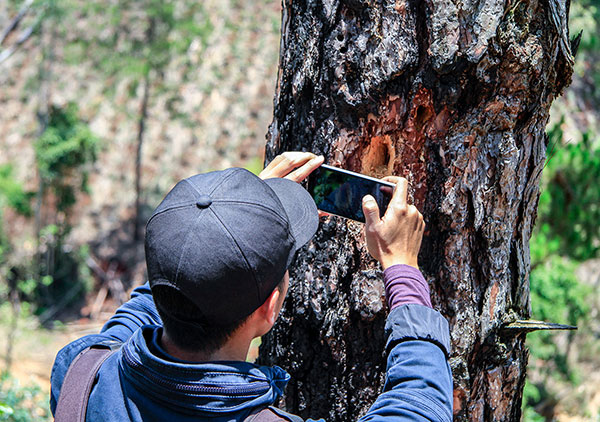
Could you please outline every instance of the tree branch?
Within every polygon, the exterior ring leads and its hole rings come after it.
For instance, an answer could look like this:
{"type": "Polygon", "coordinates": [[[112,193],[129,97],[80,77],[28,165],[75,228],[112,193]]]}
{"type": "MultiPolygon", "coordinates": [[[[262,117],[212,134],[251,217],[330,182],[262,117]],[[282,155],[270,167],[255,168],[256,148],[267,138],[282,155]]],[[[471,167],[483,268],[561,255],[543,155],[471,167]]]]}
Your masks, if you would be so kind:
{"type": "Polygon", "coordinates": [[[19,10],[19,11],[15,17],[4,30],[0,36],[0,45],[2,45],[7,38],[13,31],[17,29],[20,22],[26,14],[30,8],[33,3],[33,0],[26,0],[19,10]]]}
{"type": "Polygon", "coordinates": [[[40,16],[35,23],[26,29],[20,36],[12,46],[0,52],[0,65],[16,52],[19,47],[28,40],[35,31],[41,22],[42,18],[40,16]]]}

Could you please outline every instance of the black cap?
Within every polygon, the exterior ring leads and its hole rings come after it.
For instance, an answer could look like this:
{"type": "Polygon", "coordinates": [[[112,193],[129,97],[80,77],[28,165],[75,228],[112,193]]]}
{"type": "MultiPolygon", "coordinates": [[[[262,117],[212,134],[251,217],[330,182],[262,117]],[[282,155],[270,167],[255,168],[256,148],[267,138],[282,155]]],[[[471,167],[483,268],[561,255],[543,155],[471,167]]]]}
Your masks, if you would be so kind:
{"type": "Polygon", "coordinates": [[[263,180],[243,168],[231,169],[196,175],[181,181],[170,191],[154,212],[146,227],[145,251],[150,286],[168,286],[177,290],[191,300],[198,308],[204,320],[221,326],[245,318],[262,304],[282,279],[296,251],[313,237],[318,227],[318,212],[312,197],[299,184],[287,179],[276,178],[263,180]]]}

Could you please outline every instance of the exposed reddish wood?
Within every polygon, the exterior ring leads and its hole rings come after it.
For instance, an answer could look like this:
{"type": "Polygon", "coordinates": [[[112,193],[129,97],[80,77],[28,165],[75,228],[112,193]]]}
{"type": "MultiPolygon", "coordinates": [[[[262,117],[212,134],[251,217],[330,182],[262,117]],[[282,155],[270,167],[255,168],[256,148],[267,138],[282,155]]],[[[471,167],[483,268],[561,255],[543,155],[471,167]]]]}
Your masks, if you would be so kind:
{"type": "Polygon", "coordinates": [[[499,291],[499,287],[497,283],[494,283],[492,286],[490,295],[490,299],[489,299],[491,304],[490,307],[490,319],[494,319],[494,310],[496,303],[496,299],[499,291]]]}

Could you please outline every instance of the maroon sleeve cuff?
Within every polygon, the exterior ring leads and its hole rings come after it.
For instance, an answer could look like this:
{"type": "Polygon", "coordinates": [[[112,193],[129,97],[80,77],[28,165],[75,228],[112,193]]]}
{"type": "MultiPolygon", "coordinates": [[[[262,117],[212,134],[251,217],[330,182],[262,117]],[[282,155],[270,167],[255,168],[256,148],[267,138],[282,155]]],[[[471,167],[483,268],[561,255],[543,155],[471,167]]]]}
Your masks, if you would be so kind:
{"type": "Polygon", "coordinates": [[[422,274],[418,269],[408,265],[402,264],[398,264],[388,267],[384,272],[384,280],[386,291],[386,295],[390,311],[401,305],[408,304],[418,304],[432,308],[429,287],[422,274]]]}

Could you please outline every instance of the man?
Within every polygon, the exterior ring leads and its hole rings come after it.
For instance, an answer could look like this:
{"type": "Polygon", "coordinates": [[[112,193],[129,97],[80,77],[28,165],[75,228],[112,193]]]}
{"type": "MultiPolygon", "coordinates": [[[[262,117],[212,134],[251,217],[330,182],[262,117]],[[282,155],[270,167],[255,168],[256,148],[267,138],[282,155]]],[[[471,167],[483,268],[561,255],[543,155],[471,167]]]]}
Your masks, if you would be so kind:
{"type": "MultiPolygon", "coordinates": [[[[99,334],[86,336],[68,345],[58,353],[52,372],[51,408],[54,415],[67,369],[77,355],[92,344],[115,343],[121,347],[101,365],[88,402],[87,421],[240,421],[254,419],[281,396],[289,375],[280,367],[262,367],[245,362],[251,340],[267,333],[276,321],[288,288],[289,278],[287,270],[296,251],[313,238],[318,226],[318,212],[310,195],[298,184],[324,161],[311,153],[292,152],[277,156],[258,177],[242,169],[231,169],[194,176],[178,183],[159,205],[146,225],[146,255],[149,283],[135,289],[130,300],[118,309],[99,334]]],[[[422,216],[414,206],[407,204],[407,181],[401,178],[387,177],[396,187],[386,214],[380,219],[376,201],[369,195],[363,199],[366,239],[369,252],[383,267],[390,313],[386,324],[388,361],[385,389],[362,420],[451,420],[452,379],[447,359],[449,352],[449,334],[446,320],[431,308],[428,286],[418,269],[417,257],[424,228],[422,216]]],[[[274,409],[268,411],[272,420],[295,420],[299,418],[274,409]]]]}

